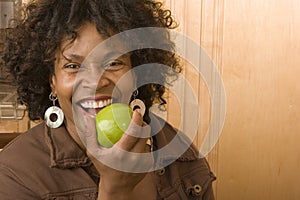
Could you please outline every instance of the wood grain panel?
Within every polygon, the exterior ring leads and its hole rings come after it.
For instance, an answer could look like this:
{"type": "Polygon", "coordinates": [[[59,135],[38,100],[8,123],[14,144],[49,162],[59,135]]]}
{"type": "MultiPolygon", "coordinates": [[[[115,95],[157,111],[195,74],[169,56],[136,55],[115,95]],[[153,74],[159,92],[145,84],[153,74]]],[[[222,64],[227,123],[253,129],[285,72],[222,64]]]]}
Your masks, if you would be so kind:
{"type": "MultiPolygon", "coordinates": [[[[300,87],[297,81],[300,71],[300,12],[300,2],[296,0],[261,1],[257,0],[248,1],[232,0],[201,0],[195,1],[171,0],[166,3],[179,19],[181,27],[179,31],[192,37],[205,49],[218,66],[226,87],[227,97],[227,114],[225,126],[218,144],[208,156],[209,161],[218,178],[215,187],[216,197],[220,200],[254,200],[282,200],[293,200],[300,199],[300,191],[298,187],[300,180],[300,175],[298,171],[300,164],[300,122],[300,87]]],[[[199,134],[206,130],[209,124],[210,106],[207,97],[205,86],[201,77],[195,77],[195,73],[188,66],[184,73],[193,83],[193,87],[198,93],[201,110],[206,119],[200,123],[199,134]]],[[[199,136],[195,142],[199,147],[203,139],[199,136]]]]}
{"type": "Polygon", "coordinates": [[[296,172],[300,166],[299,135],[300,131],[299,114],[300,91],[297,82],[297,78],[300,71],[299,65],[300,60],[298,54],[300,50],[299,42],[300,36],[300,17],[299,12],[300,6],[299,1],[294,0],[284,1],[250,1],[226,0],[223,59],[224,65],[224,78],[226,86],[228,99],[228,113],[227,122],[220,141],[218,192],[220,199],[273,199],[277,200],[282,199],[295,200],[300,198],[300,190],[298,189],[300,174],[296,172]]]}

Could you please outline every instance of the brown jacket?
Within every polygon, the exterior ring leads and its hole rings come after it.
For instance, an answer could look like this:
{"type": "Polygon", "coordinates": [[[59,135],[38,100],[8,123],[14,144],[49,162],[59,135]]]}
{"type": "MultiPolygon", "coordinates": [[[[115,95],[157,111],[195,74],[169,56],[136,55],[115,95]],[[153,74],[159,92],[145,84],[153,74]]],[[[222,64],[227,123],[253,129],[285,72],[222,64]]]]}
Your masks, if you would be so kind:
{"type": "MultiPolygon", "coordinates": [[[[76,200],[93,199],[97,199],[97,189],[100,178],[89,159],[73,140],[63,126],[57,129],[48,129],[44,123],[39,125],[18,137],[0,152],[0,200],[27,200],[31,199],[64,200],[71,199],[76,200]]],[[[199,159],[197,153],[193,148],[189,148],[180,158],[168,166],[160,170],[154,171],[157,190],[157,199],[172,200],[180,200],[195,199],[212,200],[214,199],[211,182],[216,178],[210,171],[209,167],[205,159],[199,159]]],[[[173,137],[176,132],[168,123],[161,132],[154,139],[157,148],[164,146],[173,137]]]]}

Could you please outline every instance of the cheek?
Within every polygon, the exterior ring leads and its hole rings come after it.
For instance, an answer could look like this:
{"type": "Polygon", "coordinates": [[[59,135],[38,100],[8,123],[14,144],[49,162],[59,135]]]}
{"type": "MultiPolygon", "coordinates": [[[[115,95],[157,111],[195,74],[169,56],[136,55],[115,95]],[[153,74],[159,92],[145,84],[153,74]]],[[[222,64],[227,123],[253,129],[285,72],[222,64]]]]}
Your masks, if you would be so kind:
{"type": "Polygon", "coordinates": [[[119,88],[122,92],[131,93],[132,93],[135,88],[135,82],[136,84],[135,78],[132,72],[132,71],[127,70],[129,71],[123,72],[115,76],[115,78],[114,82],[118,89],[119,88]]]}
{"type": "Polygon", "coordinates": [[[130,101],[132,94],[135,89],[135,81],[134,76],[133,76],[131,71],[128,70],[128,71],[122,73],[116,74],[114,81],[113,81],[115,85],[113,93],[113,96],[115,96],[115,94],[119,94],[118,99],[120,102],[128,104],[130,101]]]}
{"type": "Polygon", "coordinates": [[[73,117],[72,110],[72,97],[74,81],[71,80],[73,79],[67,79],[64,78],[60,79],[58,84],[57,85],[56,91],[57,93],[59,104],[65,116],[65,119],[68,121],[72,121],[73,117]]]}
{"type": "Polygon", "coordinates": [[[56,90],[61,106],[67,102],[70,102],[72,98],[73,89],[75,81],[75,78],[67,77],[59,77],[58,75],[57,79],[56,90]]]}

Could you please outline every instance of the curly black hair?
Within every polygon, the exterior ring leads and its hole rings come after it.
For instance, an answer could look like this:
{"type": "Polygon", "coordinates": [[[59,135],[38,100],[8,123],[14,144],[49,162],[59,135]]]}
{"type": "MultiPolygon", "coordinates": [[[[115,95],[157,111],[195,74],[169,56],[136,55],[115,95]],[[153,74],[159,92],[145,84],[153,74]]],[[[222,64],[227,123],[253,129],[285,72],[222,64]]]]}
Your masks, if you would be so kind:
{"type": "MultiPolygon", "coordinates": [[[[23,18],[17,22],[17,26],[10,31],[7,37],[7,43],[3,58],[18,86],[18,91],[19,101],[27,106],[30,120],[42,119],[45,111],[52,104],[48,97],[51,92],[50,83],[50,78],[54,71],[55,52],[59,49],[62,41],[64,37],[76,38],[76,32],[80,26],[87,22],[94,23],[99,33],[105,36],[109,37],[127,30],[144,27],[159,27],[169,29],[175,28],[177,25],[172,16],[170,10],[164,9],[162,3],[151,0],[32,0],[24,9],[23,18]]],[[[166,71],[162,69],[157,72],[157,80],[163,80],[167,83],[167,77],[172,76],[181,71],[181,68],[177,57],[174,52],[175,46],[168,33],[155,36],[155,41],[163,44],[165,50],[147,48],[136,50],[131,53],[131,62],[133,67],[148,63],[159,63],[169,66],[171,70],[166,71]],[[173,69],[177,73],[172,73],[173,69]]],[[[144,101],[147,109],[144,118],[145,121],[149,121],[148,109],[152,106],[154,102],[158,102],[163,106],[166,102],[164,98],[165,89],[164,85],[152,84],[140,86],[138,98],[144,101]]],[[[145,76],[136,78],[141,80],[147,78],[147,73],[145,70],[145,76]]]]}

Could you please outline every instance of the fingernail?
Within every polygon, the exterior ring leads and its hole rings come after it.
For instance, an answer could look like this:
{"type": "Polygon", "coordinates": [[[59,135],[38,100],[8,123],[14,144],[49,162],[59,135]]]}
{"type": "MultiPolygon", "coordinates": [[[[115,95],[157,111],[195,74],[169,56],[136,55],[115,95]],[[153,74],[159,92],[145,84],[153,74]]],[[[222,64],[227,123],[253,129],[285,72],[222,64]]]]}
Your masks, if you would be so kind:
{"type": "Polygon", "coordinates": [[[141,109],[138,108],[134,110],[137,111],[140,115],[141,113],[141,109]]]}

